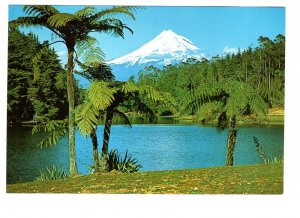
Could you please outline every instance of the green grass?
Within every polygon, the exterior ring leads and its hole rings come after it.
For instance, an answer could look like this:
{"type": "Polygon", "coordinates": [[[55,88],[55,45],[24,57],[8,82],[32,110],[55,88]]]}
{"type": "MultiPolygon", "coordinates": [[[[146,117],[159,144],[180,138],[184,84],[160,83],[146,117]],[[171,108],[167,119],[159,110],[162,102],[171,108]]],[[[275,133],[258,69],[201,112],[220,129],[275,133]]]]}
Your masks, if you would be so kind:
{"type": "Polygon", "coordinates": [[[120,173],[116,174],[106,174],[79,176],[75,178],[70,178],[65,180],[38,182],[38,181],[27,183],[13,184],[7,185],[7,192],[10,193],[111,193],[115,194],[122,193],[172,193],[177,194],[181,193],[186,194],[283,194],[283,164],[264,164],[262,165],[236,166],[234,167],[218,167],[204,168],[189,170],[181,170],[146,172],[132,173],[124,174],[120,173]]]}

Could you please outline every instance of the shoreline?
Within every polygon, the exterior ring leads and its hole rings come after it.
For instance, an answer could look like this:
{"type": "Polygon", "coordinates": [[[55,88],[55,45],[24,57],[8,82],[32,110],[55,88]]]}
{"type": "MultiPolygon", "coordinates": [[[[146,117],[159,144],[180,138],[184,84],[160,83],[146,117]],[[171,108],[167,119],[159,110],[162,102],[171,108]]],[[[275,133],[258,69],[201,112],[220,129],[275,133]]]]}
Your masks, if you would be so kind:
{"type": "MultiPolygon", "coordinates": [[[[196,122],[195,120],[195,116],[175,116],[171,115],[173,116],[158,116],[158,118],[165,119],[174,119],[174,123],[150,123],[132,122],[133,125],[137,124],[138,125],[189,125],[210,126],[215,126],[215,124],[213,123],[201,124],[200,122],[196,122]]],[[[237,122],[237,127],[254,126],[284,126],[284,115],[270,114],[267,117],[268,121],[258,122],[249,122],[241,121],[237,122]]],[[[34,121],[26,121],[17,125],[7,124],[8,127],[20,126],[23,127],[32,127],[37,123],[34,121]]],[[[140,116],[129,116],[129,119],[140,118],[142,117],[140,116]]],[[[105,124],[101,123],[97,125],[103,125],[105,124]]],[[[114,124],[117,125],[119,124],[114,124]]]]}

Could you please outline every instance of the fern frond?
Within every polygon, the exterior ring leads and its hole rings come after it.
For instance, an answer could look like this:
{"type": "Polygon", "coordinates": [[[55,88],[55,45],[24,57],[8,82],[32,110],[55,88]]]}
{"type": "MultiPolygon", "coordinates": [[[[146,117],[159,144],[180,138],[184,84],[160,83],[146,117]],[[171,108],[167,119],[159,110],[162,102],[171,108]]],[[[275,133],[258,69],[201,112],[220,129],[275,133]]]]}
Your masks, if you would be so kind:
{"type": "Polygon", "coordinates": [[[88,6],[86,7],[85,7],[82,9],[76,12],[75,15],[82,18],[88,17],[94,15],[96,12],[96,8],[92,6],[88,6]]]}
{"type": "Polygon", "coordinates": [[[136,98],[135,101],[135,111],[137,112],[141,115],[147,119],[151,122],[155,122],[157,119],[157,118],[152,108],[147,105],[146,104],[142,102],[140,98],[136,98]]]}
{"type": "MultiPolygon", "coordinates": [[[[243,83],[236,81],[228,81],[225,80],[217,82],[211,82],[204,86],[200,86],[196,88],[194,92],[189,93],[184,104],[185,108],[183,109],[198,109],[198,113],[201,114],[200,118],[207,116],[207,119],[211,117],[208,106],[212,106],[215,104],[212,102],[220,102],[223,108],[217,108],[220,106],[214,105],[217,107],[212,110],[217,110],[221,109],[217,116],[224,116],[221,120],[227,119],[225,117],[236,116],[249,115],[249,113],[258,115],[265,114],[267,106],[263,99],[259,96],[255,90],[249,86],[243,83]]],[[[225,125],[227,123],[222,121],[225,125]]]]}
{"type": "Polygon", "coordinates": [[[120,37],[124,38],[124,29],[126,29],[130,32],[133,33],[133,30],[129,28],[126,24],[123,24],[120,20],[116,19],[103,19],[105,20],[96,21],[92,23],[91,29],[92,29],[95,31],[102,32],[110,34],[115,37],[120,37]]]}
{"type": "Polygon", "coordinates": [[[131,82],[128,82],[124,83],[121,87],[121,91],[126,94],[138,91],[138,87],[133,83],[131,82]]]}
{"type": "Polygon", "coordinates": [[[162,101],[163,99],[160,92],[153,87],[148,85],[144,86],[140,86],[139,89],[140,94],[144,95],[151,100],[158,102],[156,101],[162,101]]]}
{"type": "Polygon", "coordinates": [[[127,16],[132,19],[135,20],[135,17],[133,13],[136,11],[137,7],[131,6],[114,6],[116,7],[111,7],[113,8],[103,10],[90,17],[91,20],[94,21],[95,21],[101,18],[105,18],[117,15],[123,15],[127,16]]]}
{"type": "Polygon", "coordinates": [[[38,147],[40,147],[41,148],[56,145],[59,140],[67,134],[68,130],[68,119],[63,119],[65,120],[53,120],[49,121],[46,123],[41,123],[34,126],[32,130],[32,134],[35,134],[44,131],[47,135],[43,140],[38,143],[38,147]]]}
{"type": "Polygon", "coordinates": [[[201,107],[204,104],[217,99],[221,99],[224,95],[223,91],[223,87],[218,83],[216,83],[210,82],[210,83],[203,85],[198,86],[194,91],[188,92],[188,93],[185,97],[182,104],[183,105],[183,109],[184,111],[192,109],[197,109],[201,107]]]}
{"type": "Polygon", "coordinates": [[[75,70],[74,72],[77,74],[82,76],[91,81],[99,80],[108,81],[106,82],[112,81],[115,79],[114,76],[111,71],[112,71],[109,65],[106,64],[101,62],[88,62],[82,63],[77,60],[75,60],[76,62],[82,70],[80,71],[75,70]]]}
{"type": "Polygon", "coordinates": [[[175,105],[177,105],[175,98],[173,98],[171,94],[167,92],[160,92],[161,98],[160,102],[162,102],[172,113],[173,114],[175,115],[177,113],[177,109],[176,109],[175,105]]]}
{"type": "Polygon", "coordinates": [[[248,103],[248,93],[241,87],[237,85],[238,86],[232,86],[224,87],[227,89],[226,91],[229,95],[227,99],[226,100],[225,110],[228,116],[237,116],[241,114],[246,110],[248,103]]]}
{"type": "Polygon", "coordinates": [[[40,148],[49,147],[54,145],[57,144],[58,141],[67,134],[67,131],[52,131],[54,132],[50,132],[47,136],[47,137],[40,141],[37,146],[40,148]]]}
{"type": "Polygon", "coordinates": [[[100,62],[104,62],[105,56],[105,55],[99,47],[96,47],[97,43],[97,41],[94,37],[88,36],[86,36],[84,40],[81,40],[77,42],[76,47],[79,54],[85,62],[93,63],[100,62]]]}
{"type": "Polygon", "coordinates": [[[59,13],[59,11],[52,6],[48,5],[25,5],[23,8],[23,10],[26,14],[39,17],[46,16],[51,16],[59,13]]]}
{"type": "Polygon", "coordinates": [[[198,109],[196,113],[197,117],[200,121],[204,121],[205,120],[207,122],[212,121],[216,121],[222,113],[223,111],[223,106],[224,106],[222,102],[214,101],[210,102],[208,102],[204,104],[198,109]]]}
{"type": "Polygon", "coordinates": [[[121,124],[127,127],[131,127],[129,128],[133,127],[131,125],[131,123],[127,116],[122,112],[116,109],[114,111],[114,123],[119,124],[121,124]]]}
{"type": "Polygon", "coordinates": [[[104,110],[113,102],[114,98],[114,93],[116,93],[116,90],[113,88],[109,87],[109,83],[102,81],[96,81],[98,82],[93,82],[90,86],[87,91],[88,97],[89,99],[97,110],[104,110]]]}
{"type": "Polygon", "coordinates": [[[257,114],[257,115],[262,113],[265,114],[266,114],[267,110],[267,105],[263,99],[257,94],[252,94],[249,99],[249,103],[250,109],[252,114],[257,114]]]}
{"type": "Polygon", "coordinates": [[[75,117],[76,122],[78,126],[79,130],[84,137],[91,133],[92,130],[97,126],[98,120],[98,112],[99,112],[90,101],[88,101],[78,106],[76,110],[75,117]]]}
{"type": "Polygon", "coordinates": [[[75,15],[67,13],[58,13],[60,14],[56,14],[48,18],[47,22],[48,22],[50,26],[54,28],[58,28],[66,26],[68,22],[73,21],[75,20],[80,22],[81,20],[81,18],[75,15]]]}
{"type": "Polygon", "coordinates": [[[41,26],[45,26],[46,24],[46,22],[41,19],[37,17],[20,17],[17,19],[9,22],[9,28],[14,29],[18,28],[19,27],[24,27],[41,26]]]}

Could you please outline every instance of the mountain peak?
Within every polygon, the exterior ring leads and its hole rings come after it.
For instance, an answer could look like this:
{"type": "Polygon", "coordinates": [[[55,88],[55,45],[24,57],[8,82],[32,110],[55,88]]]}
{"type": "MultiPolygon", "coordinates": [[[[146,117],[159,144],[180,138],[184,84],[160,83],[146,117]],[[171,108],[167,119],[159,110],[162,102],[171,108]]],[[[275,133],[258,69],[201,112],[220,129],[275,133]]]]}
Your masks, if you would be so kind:
{"type": "Polygon", "coordinates": [[[121,57],[107,62],[114,69],[117,79],[121,80],[128,79],[126,75],[119,77],[117,72],[122,68],[124,73],[124,67],[135,71],[143,69],[143,67],[150,65],[161,67],[171,64],[179,63],[188,59],[192,57],[201,60],[205,55],[201,54],[201,50],[188,39],[183,36],[177,34],[171,30],[164,30],[158,35],[153,39],[142,46],[138,49],[132,52],[121,57]]]}
{"type": "Polygon", "coordinates": [[[160,37],[158,36],[162,37],[177,36],[177,34],[171,30],[164,30],[156,37],[160,37]]]}
{"type": "MultiPolygon", "coordinates": [[[[151,57],[158,55],[174,54],[179,52],[184,53],[188,51],[199,51],[200,49],[191,42],[191,41],[184,37],[177,34],[171,30],[164,30],[152,40],[142,46],[138,49],[128,54],[116,59],[106,62],[109,64],[122,64],[127,63],[130,65],[134,65],[137,61],[141,61],[148,62],[145,58],[151,56],[151,57]]],[[[152,62],[152,57],[151,59],[152,62]]]]}

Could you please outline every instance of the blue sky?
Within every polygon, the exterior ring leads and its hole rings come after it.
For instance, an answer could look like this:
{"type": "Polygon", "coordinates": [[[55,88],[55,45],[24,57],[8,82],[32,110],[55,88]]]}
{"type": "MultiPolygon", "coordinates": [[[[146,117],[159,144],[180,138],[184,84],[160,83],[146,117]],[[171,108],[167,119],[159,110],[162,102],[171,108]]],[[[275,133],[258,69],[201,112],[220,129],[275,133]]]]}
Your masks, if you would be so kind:
{"type": "MultiPolygon", "coordinates": [[[[145,8],[136,12],[136,20],[134,21],[124,17],[120,17],[129,27],[133,29],[134,34],[127,32],[124,39],[120,38],[114,38],[108,35],[102,34],[95,35],[99,41],[99,45],[106,55],[107,60],[113,59],[119,57],[135,50],[156,36],[164,30],[169,29],[189,39],[198,47],[202,49],[209,55],[214,55],[218,53],[222,53],[225,49],[233,51],[238,48],[246,48],[249,46],[257,46],[257,39],[261,36],[266,36],[274,40],[277,34],[285,34],[285,8],[257,7],[153,7],[145,8]]],[[[15,6],[9,5],[9,20],[15,19],[20,16],[25,16],[21,6],[15,6]]],[[[51,33],[43,29],[30,29],[38,35],[41,41],[46,40],[51,41],[51,33]]],[[[63,12],[74,12],[82,8],[81,6],[59,6],[58,9],[63,12]]],[[[67,53],[64,44],[54,44],[56,50],[62,57],[67,53]]]]}

